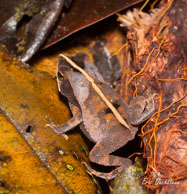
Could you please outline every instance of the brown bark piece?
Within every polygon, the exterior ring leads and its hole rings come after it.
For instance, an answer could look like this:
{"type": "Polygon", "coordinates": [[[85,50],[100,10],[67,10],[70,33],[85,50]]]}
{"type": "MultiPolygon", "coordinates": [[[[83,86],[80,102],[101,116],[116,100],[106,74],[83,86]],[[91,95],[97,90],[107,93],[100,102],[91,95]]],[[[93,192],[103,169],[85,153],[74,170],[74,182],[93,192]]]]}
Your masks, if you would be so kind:
{"type": "Polygon", "coordinates": [[[139,95],[148,91],[149,95],[154,95],[156,107],[155,113],[142,128],[140,134],[143,139],[145,150],[144,155],[148,161],[143,184],[150,189],[155,190],[159,193],[185,193],[186,192],[187,159],[186,155],[187,145],[186,141],[187,137],[187,69],[186,61],[187,49],[187,14],[185,9],[187,5],[187,1],[182,0],[178,1],[169,0],[160,2],[159,8],[152,9],[150,14],[144,13],[137,10],[127,12],[125,16],[119,16],[119,20],[122,22],[121,26],[127,26],[129,30],[127,35],[128,37],[128,45],[126,48],[126,53],[125,66],[123,71],[122,92],[123,98],[127,94],[139,95]]]}

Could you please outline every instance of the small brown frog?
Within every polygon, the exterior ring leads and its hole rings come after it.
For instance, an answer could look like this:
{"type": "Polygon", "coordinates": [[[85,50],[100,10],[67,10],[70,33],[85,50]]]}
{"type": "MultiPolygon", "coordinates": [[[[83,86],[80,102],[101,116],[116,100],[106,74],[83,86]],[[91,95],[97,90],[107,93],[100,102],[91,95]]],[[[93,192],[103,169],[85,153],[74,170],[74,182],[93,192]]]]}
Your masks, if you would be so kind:
{"type": "Polygon", "coordinates": [[[95,65],[90,62],[88,56],[80,52],[77,56],[71,58],[78,64],[84,66],[85,71],[95,80],[95,82],[110,102],[116,107],[118,111],[128,124],[130,128],[129,129],[122,125],[112,113],[105,103],[92,87],[83,74],[72,69],[66,61],[61,57],[59,58],[57,70],[57,79],[59,90],[68,100],[73,116],[70,120],[60,126],[56,126],[49,118],[50,126],[57,134],[62,135],[74,128],[75,126],[79,125],[83,133],[92,141],[96,144],[90,152],[89,157],[90,161],[105,166],[116,166],[118,167],[109,173],[99,172],[91,168],[88,164],[84,163],[88,170],[93,174],[99,177],[110,180],[114,178],[117,174],[131,165],[131,160],[110,154],[125,145],[134,138],[138,128],[136,126],[148,119],[154,113],[154,101],[151,97],[147,99],[142,96],[135,97],[130,103],[128,107],[122,99],[104,80],[102,76],[98,71],[95,65]]]}

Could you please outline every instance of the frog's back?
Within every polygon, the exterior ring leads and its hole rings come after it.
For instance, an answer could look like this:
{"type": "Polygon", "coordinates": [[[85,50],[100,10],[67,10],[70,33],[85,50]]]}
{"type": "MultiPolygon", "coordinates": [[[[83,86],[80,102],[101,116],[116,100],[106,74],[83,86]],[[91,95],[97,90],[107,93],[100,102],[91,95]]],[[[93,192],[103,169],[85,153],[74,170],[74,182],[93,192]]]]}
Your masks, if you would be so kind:
{"type": "MultiPolygon", "coordinates": [[[[89,96],[88,97],[84,104],[84,105],[81,106],[84,127],[82,129],[83,133],[91,140],[94,142],[99,142],[100,140],[113,134],[116,134],[123,135],[124,133],[127,129],[119,123],[119,122],[102,99],[101,98],[96,92],[94,89],[90,88],[89,96]]],[[[111,97],[107,96],[108,100],[111,97]]]]}
{"type": "MultiPolygon", "coordinates": [[[[82,132],[92,141],[94,142],[98,142],[102,140],[104,138],[114,134],[119,135],[128,135],[129,130],[122,126],[113,114],[105,103],[82,74],[76,72],[72,72],[72,77],[70,81],[73,88],[74,94],[80,105],[83,122],[82,132]]],[[[105,94],[107,99],[111,101],[110,97],[105,94]]]]}

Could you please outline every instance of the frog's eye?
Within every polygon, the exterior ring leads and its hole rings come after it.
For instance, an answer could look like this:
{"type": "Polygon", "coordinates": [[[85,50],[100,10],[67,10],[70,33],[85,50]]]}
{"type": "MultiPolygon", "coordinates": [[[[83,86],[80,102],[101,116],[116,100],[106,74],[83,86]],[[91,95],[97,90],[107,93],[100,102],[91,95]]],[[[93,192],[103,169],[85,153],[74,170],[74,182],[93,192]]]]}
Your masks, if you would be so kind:
{"type": "Polygon", "coordinates": [[[58,70],[57,78],[61,81],[65,80],[64,79],[64,75],[60,72],[58,70]]]}

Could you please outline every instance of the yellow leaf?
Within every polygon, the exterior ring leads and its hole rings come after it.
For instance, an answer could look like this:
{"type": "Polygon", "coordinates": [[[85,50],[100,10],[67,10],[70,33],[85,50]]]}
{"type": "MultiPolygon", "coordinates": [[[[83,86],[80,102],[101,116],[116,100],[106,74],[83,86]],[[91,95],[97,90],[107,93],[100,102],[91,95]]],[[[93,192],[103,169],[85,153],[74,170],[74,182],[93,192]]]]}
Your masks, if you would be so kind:
{"type": "Polygon", "coordinates": [[[59,98],[56,84],[56,80],[52,79],[48,73],[41,72],[15,60],[3,52],[0,52],[0,110],[4,116],[1,115],[0,120],[1,124],[0,129],[1,136],[0,144],[1,142],[0,150],[2,155],[8,156],[12,159],[3,162],[8,163],[0,169],[0,178],[5,181],[9,188],[13,189],[15,194],[19,189],[19,193],[63,193],[63,190],[76,193],[95,193],[96,189],[95,183],[87,174],[85,168],[81,163],[81,159],[87,160],[86,154],[82,151],[82,147],[87,148],[81,137],[78,133],[74,133],[68,134],[69,138],[67,141],[62,137],[53,132],[53,130],[45,126],[48,122],[45,117],[48,116],[57,124],[61,124],[69,118],[69,110],[59,98]],[[67,169],[67,166],[72,167],[67,169]]]}

